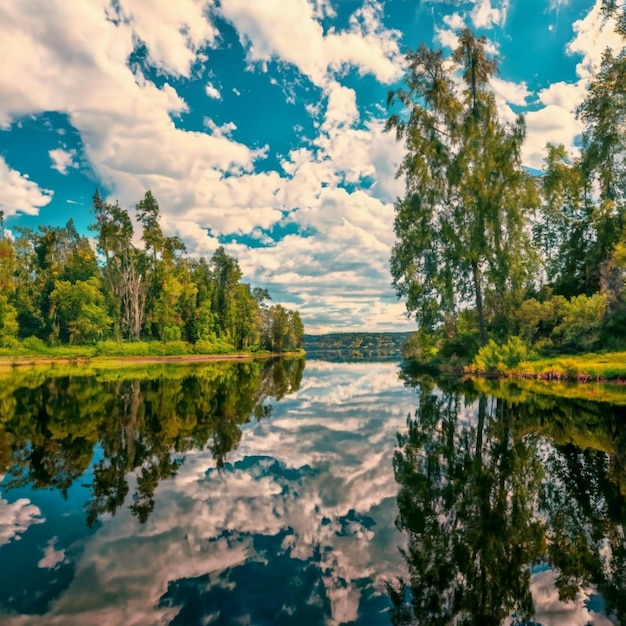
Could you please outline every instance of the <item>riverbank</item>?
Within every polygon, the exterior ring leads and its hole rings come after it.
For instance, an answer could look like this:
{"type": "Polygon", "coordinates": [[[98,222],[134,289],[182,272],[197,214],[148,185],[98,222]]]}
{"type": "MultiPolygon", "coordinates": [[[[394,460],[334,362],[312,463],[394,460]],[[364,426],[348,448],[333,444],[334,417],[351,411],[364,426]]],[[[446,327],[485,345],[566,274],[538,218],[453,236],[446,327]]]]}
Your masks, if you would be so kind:
{"type": "Polygon", "coordinates": [[[224,352],[204,353],[191,351],[187,345],[181,347],[181,342],[162,343],[150,342],[139,342],[132,344],[116,344],[116,349],[103,350],[102,345],[88,346],[46,346],[43,350],[31,351],[23,348],[13,351],[5,349],[0,350],[0,367],[8,367],[31,366],[41,364],[70,364],[74,365],[100,363],[115,364],[183,363],[196,363],[218,361],[242,361],[283,356],[304,356],[305,350],[300,350],[277,353],[268,351],[248,352],[224,352]]]}
{"type": "Polygon", "coordinates": [[[488,371],[473,365],[467,366],[462,370],[466,375],[501,378],[519,378],[575,382],[608,382],[620,384],[626,384],[626,352],[612,352],[608,353],[587,353],[575,355],[560,355],[552,357],[524,360],[514,365],[499,363],[488,371]]]}

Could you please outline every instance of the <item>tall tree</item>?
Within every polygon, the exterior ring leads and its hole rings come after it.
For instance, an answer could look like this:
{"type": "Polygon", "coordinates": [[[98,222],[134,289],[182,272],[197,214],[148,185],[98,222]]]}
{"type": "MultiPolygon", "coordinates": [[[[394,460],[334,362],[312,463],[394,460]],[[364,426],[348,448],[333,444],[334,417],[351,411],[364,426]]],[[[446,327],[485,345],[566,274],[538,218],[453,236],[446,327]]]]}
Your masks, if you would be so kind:
{"type": "Polygon", "coordinates": [[[106,286],[113,299],[114,311],[114,318],[119,320],[119,332],[123,337],[135,340],[140,337],[145,315],[147,287],[144,275],[145,259],[142,253],[136,249],[132,242],[134,231],[132,223],[127,211],[119,206],[103,202],[98,191],[95,192],[92,205],[96,222],[91,229],[97,232],[97,245],[100,252],[105,258],[104,277],[106,286]]]}
{"type": "Polygon", "coordinates": [[[532,267],[531,247],[524,226],[524,212],[535,208],[537,197],[534,182],[521,166],[520,151],[525,134],[524,120],[520,116],[512,126],[500,122],[494,97],[489,88],[489,79],[496,69],[496,63],[487,57],[485,38],[476,38],[467,28],[460,35],[459,46],[450,59],[445,59],[441,51],[430,50],[423,45],[407,55],[406,88],[389,93],[388,105],[401,104],[408,113],[391,114],[386,128],[396,130],[397,139],[405,141],[406,153],[398,173],[406,178],[406,195],[396,203],[395,232],[398,240],[392,252],[391,272],[398,295],[407,298],[407,310],[415,315],[421,328],[428,330],[440,324],[444,314],[456,316],[459,306],[471,299],[477,310],[480,340],[483,345],[488,337],[484,293],[493,292],[492,303],[499,307],[510,294],[521,298],[521,290],[532,267]],[[453,79],[456,72],[462,72],[464,87],[458,87],[453,79]]]}

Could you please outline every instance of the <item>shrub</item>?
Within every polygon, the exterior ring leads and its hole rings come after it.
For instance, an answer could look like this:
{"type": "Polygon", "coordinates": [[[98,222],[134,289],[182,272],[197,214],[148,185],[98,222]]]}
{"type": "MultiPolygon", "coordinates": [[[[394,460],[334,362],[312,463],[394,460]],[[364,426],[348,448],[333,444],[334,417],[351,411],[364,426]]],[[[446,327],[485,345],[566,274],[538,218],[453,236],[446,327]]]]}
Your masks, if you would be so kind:
{"type": "Polygon", "coordinates": [[[234,352],[234,346],[228,342],[222,339],[215,338],[214,340],[201,340],[196,343],[193,348],[193,352],[197,354],[222,354],[234,352]]]}
{"type": "Polygon", "coordinates": [[[22,346],[26,351],[33,352],[37,354],[46,354],[49,352],[49,348],[43,340],[39,338],[34,336],[23,338],[22,342],[22,346]]]}
{"type": "Polygon", "coordinates": [[[607,307],[607,299],[605,294],[595,294],[590,297],[583,295],[574,297],[564,305],[562,322],[553,330],[553,336],[561,340],[564,345],[588,350],[594,346],[599,339],[607,307]]]}
{"type": "Polygon", "coordinates": [[[472,364],[472,369],[479,371],[491,373],[504,373],[513,369],[523,361],[528,360],[531,355],[528,346],[524,340],[519,337],[510,337],[506,344],[499,345],[493,340],[491,340],[479,350],[472,364]]]}

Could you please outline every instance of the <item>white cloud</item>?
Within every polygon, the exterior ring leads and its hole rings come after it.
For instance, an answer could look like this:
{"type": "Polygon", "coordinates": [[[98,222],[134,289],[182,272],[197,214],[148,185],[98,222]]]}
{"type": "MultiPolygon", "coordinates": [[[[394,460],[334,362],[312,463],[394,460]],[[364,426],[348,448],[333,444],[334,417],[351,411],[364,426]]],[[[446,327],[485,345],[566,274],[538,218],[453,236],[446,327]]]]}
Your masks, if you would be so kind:
{"type": "Polygon", "coordinates": [[[65,561],[65,549],[58,550],[54,548],[57,541],[57,537],[52,537],[44,548],[44,555],[37,564],[38,568],[55,569],[65,561]]]}
{"type": "Polygon", "coordinates": [[[52,162],[52,168],[64,175],[68,174],[69,168],[74,168],[79,166],[75,161],[76,153],[76,149],[66,150],[60,148],[59,148],[48,151],[52,162]]]}
{"type": "Polygon", "coordinates": [[[206,85],[205,89],[206,93],[209,98],[217,100],[221,100],[222,98],[220,91],[211,83],[210,82],[206,85]]]}
{"type": "Polygon", "coordinates": [[[599,66],[602,54],[607,46],[617,50],[621,49],[622,43],[621,39],[614,31],[614,21],[605,20],[601,12],[601,0],[596,0],[586,17],[573,23],[575,37],[567,44],[566,52],[570,55],[582,55],[582,59],[575,68],[580,79],[574,83],[556,82],[538,92],[538,100],[544,107],[526,114],[528,132],[526,141],[523,147],[523,159],[525,164],[540,170],[545,156],[545,142],[561,143],[575,156],[580,150],[573,144],[584,128],[582,123],[576,116],[576,109],[584,101],[589,83],[599,66]]]}
{"type": "Polygon", "coordinates": [[[524,164],[537,169],[542,169],[546,154],[545,147],[548,141],[557,144],[561,143],[569,149],[573,149],[574,138],[582,132],[583,126],[581,122],[577,120],[574,112],[553,104],[550,104],[536,111],[530,112],[525,115],[527,127],[527,138],[522,148],[522,157],[524,164]]]}
{"type": "Polygon", "coordinates": [[[491,5],[491,0],[476,0],[475,6],[471,13],[471,18],[473,23],[476,28],[489,28],[493,26],[502,26],[505,24],[509,5],[509,0],[500,0],[499,6],[495,7],[491,5]]]}
{"type": "Polygon", "coordinates": [[[366,0],[363,6],[352,14],[349,28],[342,31],[331,30],[325,34],[317,18],[319,12],[308,0],[291,0],[287,3],[277,0],[251,3],[246,0],[223,0],[221,4],[221,14],[235,25],[244,44],[248,44],[248,57],[251,62],[266,63],[274,58],[293,64],[315,84],[322,86],[327,83],[329,70],[337,71],[348,66],[355,67],[363,74],[371,73],[383,82],[388,83],[398,79],[401,74],[400,53],[398,44],[399,33],[384,28],[382,24],[382,4],[371,0],[366,0]]]}
{"type": "Polygon", "coordinates": [[[547,106],[552,105],[557,106],[568,111],[574,111],[584,99],[586,95],[586,86],[582,80],[575,83],[568,83],[560,81],[551,84],[546,88],[540,91],[538,97],[541,103],[547,106]]]}
{"type": "MultiPolygon", "coordinates": [[[[207,18],[208,11],[213,4],[213,0],[176,0],[176,2],[164,2],[160,0],[120,0],[118,16],[125,20],[138,38],[146,44],[150,62],[157,68],[166,73],[176,76],[189,76],[191,68],[202,48],[215,42],[218,33],[207,18]]],[[[113,12],[112,7],[107,7],[108,12],[113,12]]]]}
{"type": "Polygon", "coordinates": [[[0,155],[0,210],[4,211],[5,217],[9,217],[20,213],[28,215],[36,215],[39,209],[49,203],[52,198],[52,192],[41,188],[24,174],[10,168],[4,159],[0,155]]]}
{"type": "Polygon", "coordinates": [[[436,27],[434,33],[434,41],[441,45],[441,47],[450,49],[451,50],[455,50],[458,46],[458,36],[454,30],[446,28],[440,28],[436,27]]]}
{"type": "Polygon", "coordinates": [[[532,95],[525,82],[517,83],[513,81],[508,81],[494,75],[491,80],[491,84],[496,97],[505,103],[523,106],[527,104],[527,99],[532,95]]]}
{"type": "Polygon", "coordinates": [[[21,535],[33,524],[43,523],[45,521],[38,507],[33,504],[26,498],[21,498],[11,503],[0,497],[0,546],[9,543],[12,539],[19,540],[21,535]]]}
{"type": "Polygon", "coordinates": [[[567,53],[572,54],[579,54],[583,56],[582,60],[577,66],[577,73],[581,79],[590,80],[599,67],[602,54],[607,47],[611,48],[615,51],[622,50],[623,40],[614,30],[615,24],[614,19],[606,20],[601,11],[602,0],[595,0],[594,6],[583,19],[574,22],[572,30],[576,33],[574,39],[567,45],[567,53]]]}
{"type": "Polygon", "coordinates": [[[443,21],[450,29],[455,30],[462,30],[465,26],[465,21],[462,16],[458,13],[454,13],[450,15],[446,15],[443,19],[443,21]]]}

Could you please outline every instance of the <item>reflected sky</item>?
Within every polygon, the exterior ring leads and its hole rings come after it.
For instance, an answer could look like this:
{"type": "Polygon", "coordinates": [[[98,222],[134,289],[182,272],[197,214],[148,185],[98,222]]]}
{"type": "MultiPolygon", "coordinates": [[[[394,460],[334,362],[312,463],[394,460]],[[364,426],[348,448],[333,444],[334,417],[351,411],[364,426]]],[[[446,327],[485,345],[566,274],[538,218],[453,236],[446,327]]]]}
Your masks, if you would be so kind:
{"type": "Polygon", "coordinates": [[[238,448],[227,455],[224,467],[218,470],[210,451],[189,451],[175,477],[161,483],[155,493],[156,508],[142,526],[125,505],[113,516],[103,516],[92,531],[60,533],[57,526],[61,517],[69,526],[80,508],[81,493],[70,492],[66,501],[53,492],[11,490],[6,494],[0,529],[19,520],[8,540],[0,555],[9,547],[12,560],[24,574],[22,585],[35,569],[38,574],[24,586],[25,595],[46,594],[47,612],[41,616],[25,614],[45,611],[44,602],[19,601],[17,589],[5,589],[0,602],[15,615],[2,615],[3,624],[87,624],[292,623],[296,614],[300,623],[388,623],[384,579],[396,575],[403,564],[397,548],[403,539],[394,526],[396,485],[391,464],[397,433],[415,404],[415,391],[404,387],[394,363],[332,364],[316,361],[307,364],[300,390],[272,404],[271,418],[244,424],[238,448]],[[43,592],[55,587],[55,596],[43,592]]]}
{"type": "MultiPolygon", "coordinates": [[[[38,485],[16,482],[10,471],[0,479],[0,624],[14,626],[243,624],[390,625],[390,602],[385,582],[410,575],[409,566],[399,549],[408,540],[397,527],[399,483],[394,474],[394,454],[399,450],[397,433],[407,433],[407,416],[414,418],[430,394],[438,404],[452,393],[430,386],[406,385],[396,363],[333,363],[311,360],[303,370],[293,366],[213,366],[188,373],[167,371],[116,384],[136,394],[133,420],[158,434],[135,436],[135,447],[156,441],[161,445],[179,446],[174,425],[198,446],[172,452],[180,462],[173,476],[158,477],[153,494],[154,505],[143,523],[133,511],[143,470],[131,464],[122,505],[98,515],[90,528],[86,523],[85,506],[90,502],[95,474],[110,466],[110,448],[127,454],[131,446],[103,440],[95,445],[89,467],[67,487],[61,480],[38,485]],[[197,435],[207,425],[232,434],[231,447],[216,456],[214,445],[197,435]],[[189,407],[188,389],[209,389],[216,396],[196,399],[208,417],[193,424],[194,407],[189,407]],[[163,389],[179,398],[174,406],[187,409],[185,420],[163,413],[174,405],[165,403],[152,412],[163,389]],[[234,384],[250,395],[251,401],[218,400],[230,397],[234,384]]],[[[529,566],[535,624],[549,626],[615,624],[602,614],[604,603],[593,586],[583,586],[570,603],[559,600],[553,569],[542,563],[529,566]]],[[[548,400],[534,401],[528,396],[526,414],[517,406],[510,438],[563,473],[579,466],[590,474],[602,465],[602,457],[553,446],[548,438],[528,433],[555,412],[548,400]]],[[[454,439],[459,442],[479,424],[480,406],[486,410],[484,463],[490,463],[498,449],[498,420],[490,421],[505,401],[491,397],[482,404],[476,391],[460,396],[454,410],[454,439]]],[[[43,407],[27,399],[33,397],[54,398],[57,408],[67,404],[59,388],[82,394],[95,407],[100,406],[84,381],[71,377],[57,386],[44,378],[11,394],[16,406],[43,407]]],[[[69,432],[48,398],[49,422],[60,434],[46,449],[54,450],[69,432]]],[[[108,375],[100,373],[92,384],[105,387],[108,408],[112,391],[108,375]]],[[[568,493],[557,480],[554,495],[566,503],[568,493]]],[[[432,424],[433,441],[444,432],[435,420],[432,424]]],[[[102,432],[96,422],[80,432],[102,432]]],[[[560,412],[575,417],[568,406],[560,401],[560,412]]],[[[124,423],[123,438],[132,434],[128,423],[124,423]]],[[[20,448],[13,460],[29,452],[20,448]]]]}

